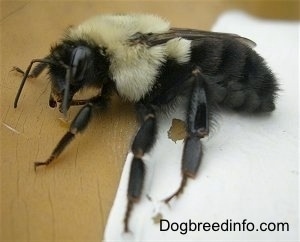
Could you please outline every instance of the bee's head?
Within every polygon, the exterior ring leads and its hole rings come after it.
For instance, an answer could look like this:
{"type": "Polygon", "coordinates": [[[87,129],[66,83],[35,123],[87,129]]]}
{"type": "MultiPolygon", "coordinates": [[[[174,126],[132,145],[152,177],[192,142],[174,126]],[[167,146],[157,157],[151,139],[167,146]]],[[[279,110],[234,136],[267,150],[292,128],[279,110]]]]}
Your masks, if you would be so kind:
{"type": "Polygon", "coordinates": [[[56,106],[55,102],[61,102],[60,110],[64,113],[66,113],[70,106],[74,94],[84,87],[95,87],[100,89],[104,80],[108,74],[108,62],[103,50],[98,47],[82,42],[76,42],[66,41],[52,48],[49,56],[53,63],[49,63],[49,74],[52,86],[51,94],[49,102],[50,106],[56,106]]]}
{"type": "Polygon", "coordinates": [[[105,80],[108,80],[109,61],[105,54],[105,50],[100,48],[100,47],[86,42],[77,40],[77,41],[66,40],[51,48],[49,55],[43,59],[36,59],[32,60],[26,71],[15,99],[14,107],[17,107],[18,100],[22,91],[24,84],[28,77],[37,77],[43,69],[47,66],[52,88],[49,103],[50,107],[55,107],[57,102],[61,103],[60,106],[60,111],[66,114],[71,104],[74,95],[80,90],[85,87],[93,87],[101,90],[102,85],[105,80]],[[30,75],[29,73],[33,64],[38,62],[39,63],[32,71],[30,75]]]}

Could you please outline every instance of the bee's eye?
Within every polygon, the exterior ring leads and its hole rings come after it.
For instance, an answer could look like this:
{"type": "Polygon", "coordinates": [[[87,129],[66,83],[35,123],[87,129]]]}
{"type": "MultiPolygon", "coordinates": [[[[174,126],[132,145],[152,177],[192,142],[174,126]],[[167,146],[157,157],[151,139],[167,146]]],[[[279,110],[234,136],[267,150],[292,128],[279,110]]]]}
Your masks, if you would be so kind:
{"type": "Polygon", "coordinates": [[[76,82],[78,81],[82,81],[83,79],[88,66],[89,58],[91,55],[91,51],[88,47],[82,46],[78,46],[73,50],[72,54],[70,64],[72,72],[72,76],[76,82]]]}

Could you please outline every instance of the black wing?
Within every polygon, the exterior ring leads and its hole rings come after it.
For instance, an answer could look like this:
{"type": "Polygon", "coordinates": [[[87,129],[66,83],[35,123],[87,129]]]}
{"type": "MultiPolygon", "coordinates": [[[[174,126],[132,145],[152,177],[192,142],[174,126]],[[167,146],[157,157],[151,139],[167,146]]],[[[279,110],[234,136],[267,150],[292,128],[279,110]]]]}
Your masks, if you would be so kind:
{"type": "Polygon", "coordinates": [[[228,38],[232,38],[236,39],[242,43],[252,48],[256,46],[255,42],[247,38],[243,37],[240,36],[236,34],[216,32],[206,31],[194,29],[182,28],[170,28],[170,30],[164,33],[150,33],[146,34],[138,33],[134,34],[130,39],[133,44],[136,43],[143,43],[148,45],[149,46],[153,46],[163,44],[172,39],[177,38],[182,38],[190,40],[197,40],[205,38],[217,38],[221,39],[228,38]]]}

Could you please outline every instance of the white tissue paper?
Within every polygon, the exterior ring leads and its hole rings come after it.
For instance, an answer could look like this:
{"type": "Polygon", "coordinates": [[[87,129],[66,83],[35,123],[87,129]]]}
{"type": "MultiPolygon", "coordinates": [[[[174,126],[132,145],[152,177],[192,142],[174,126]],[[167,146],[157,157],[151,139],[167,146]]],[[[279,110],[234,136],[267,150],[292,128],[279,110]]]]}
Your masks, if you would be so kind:
{"type": "Polygon", "coordinates": [[[255,49],[266,61],[278,79],[281,89],[276,104],[276,110],[269,115],[248,115],[222,110],[217,117],[217,124],[210,136],[202,140],[204,148],[204,155],[196,179],[189,179],[183,194],[166,205],[162,201],[177,189],[181,180],[181,155],[184,141],[173,142],[167,134],[173,118],[184,119],[184,112],[181,108],[168,117],[162,116],[158,122],[159,128],[158,139],[150,154],[145,156],[146,176],[141,200],[133,208],[129,223],[130,233],[124,233],[123,219],[127,203],[127,186],[132,153],[128,154],[115,200],[108,219],[104,238],[105,242],[120,241],[214,241],[218,240],[225,241],[294,241],[298,239],[299,227],[298,223],[299,213],[298,187],[299,169],[298,165],[299,115],[299,22],[295,22],[259,19],[237,11],[223,14],[214,26],[212,31],[235,33],[255,41],[257,45],[255,49]],[[260,231],[266,228],[276,231],[260,231]]]}

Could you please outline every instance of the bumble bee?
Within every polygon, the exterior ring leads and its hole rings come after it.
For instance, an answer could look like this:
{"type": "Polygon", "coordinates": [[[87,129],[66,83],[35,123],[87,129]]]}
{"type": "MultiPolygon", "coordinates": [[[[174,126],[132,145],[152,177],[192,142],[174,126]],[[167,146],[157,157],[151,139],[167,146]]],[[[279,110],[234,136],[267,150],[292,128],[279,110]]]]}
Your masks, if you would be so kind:
{"type": "Polygon", "coordinates": [[[209,134],[210,121],[215,107],[223,107],[243,112],[272,112],[275,107],[275,101],[278,85],[273,73],[268,67],[263,59],[251,48],[256,45],[253,41],[235,34],[210,32],[193,29],[171,27],[169,22],[157,16],[140,14],[101,15],[94,17],[75,27],[70,27],[66,32],[64,38],[50,49],[50,54],[42,59],[33,59],[25,72],[17,67],[13,68],[23,74],[23,79],[15,99],[14,105],[15,109],[27,77],[36,77],[47,67],[51,85],[51,91],[49,101],[50,107],[56,107],[59,103],[59,110],[66,114],[71,105],[84,105],[70,125],[69,131],[64,135],[46,161],[33,163],[35,168],[50,164],[66,147],[70,143],[77,133],[83,131],[89,123],[94,109],[106,107],[114,91],[123,99],[134,103],[140,123],[140,127],[133,141],[131,148],[133,155],[130,171],[127,195],[128,199],[127,209],[124,218],[124,230],[129,231],[129,218],[132,207],[139,199],[141,195],[145,173],[144,154],[150,151],[155,141],[157,129],[156,115],[159,110],[166,106],[175,105],[179,97],[184,97],[188,100],[186,108],[186,123],[187,135],[184,142],[182,157],[182,180],[178,190],[163,201],[168,202],[182,192],[188,178],[195,176],[199,167],[202,156],[202,150],[201,139],[209,134]],[[77,92],[86,87],[97,88],[97,95],[87,99],[74,99],[73,97],[77,92]],[[32,70],[32,65],[38,63],[32,70]]]}

